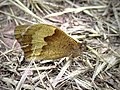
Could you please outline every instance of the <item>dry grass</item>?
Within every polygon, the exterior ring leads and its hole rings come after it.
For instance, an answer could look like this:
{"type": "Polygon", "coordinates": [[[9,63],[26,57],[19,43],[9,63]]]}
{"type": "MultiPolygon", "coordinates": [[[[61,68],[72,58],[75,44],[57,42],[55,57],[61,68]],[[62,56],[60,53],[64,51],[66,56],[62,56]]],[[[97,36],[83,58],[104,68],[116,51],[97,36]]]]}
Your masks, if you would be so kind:
{"type": "Polygon", "coordinates": [[[22,90],[20,89],[29,90],[87,90],[119,90],[120,86],[120,36],[120,4],[119,0],[20,0],[4,0],[0,2],[0,86],[1,90],[22,90]],[[68,57],[53,61],[52,60],[48,60],[37,62],[32,61],[30,62],[23,61],[24,57],[20,48],[16,43],[14,36],[14,29],[16,25],[27,24],[34,24],[37,23],[46,23],[54,25],[59,27],[69,34],[74,38],[80,41],[87,41],[87,50],[83,52],[81,56],[77,58],[72,59],[68,57]]]}

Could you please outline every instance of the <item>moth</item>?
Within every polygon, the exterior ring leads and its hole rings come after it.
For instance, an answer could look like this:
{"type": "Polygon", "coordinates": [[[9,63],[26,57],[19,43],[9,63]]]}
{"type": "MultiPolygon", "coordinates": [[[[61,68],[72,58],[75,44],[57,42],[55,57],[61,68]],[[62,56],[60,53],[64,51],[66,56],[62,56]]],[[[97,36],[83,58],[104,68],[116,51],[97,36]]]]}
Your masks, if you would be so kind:
{"type": "Polygon", "coordinates": [[[56,59],[72,55],[74,57],[79,56],[81,52],[82,48],[82,44],[78,42],[65,33],[65,32],[58,28],[54,26],[46,24],[35,24],[33,25],[21,25],[16,27],[15,32],[15,37],[20,44],[22,49],[24,52],[24,56],[26,60],[41,60],[46,59],[44,60],[52,59],[56,59]]]}

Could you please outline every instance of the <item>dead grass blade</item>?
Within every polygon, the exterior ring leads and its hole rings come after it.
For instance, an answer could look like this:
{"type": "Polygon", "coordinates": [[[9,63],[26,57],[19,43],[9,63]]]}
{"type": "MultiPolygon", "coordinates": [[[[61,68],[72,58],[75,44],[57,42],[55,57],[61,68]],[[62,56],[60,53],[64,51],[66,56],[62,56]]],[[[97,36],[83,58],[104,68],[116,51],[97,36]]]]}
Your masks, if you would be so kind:
{"type": "Polygon", "coordinates": [[[31,11],[23,4],[18,0],[14,0],[13,2],[13,0],[9,0],[9,1],[18,7],[25,12],[32,16],[38,20],[40,21],[38,22],[45,23],[46,21],[45,20],[39,17],[31,11]]]}
{"type": "Polygon", "coordinates": [[[8,16],[10,16],[16,19],[24,21],[32,24],[36,24],[36,22],[33,22],[25,19],[21,17],[18,17],[9,13],[5,12],[0,10],[0,13],[2,13],[8,16]]]}
{"type": "Polygon", "coordinates": [[[56,16],[62,15],[63,14],[72,12],[77,13],[78,13],[85,10],[89,9],[93,9],[106,8],[106,6],[87,6],[89,7],[85,7],[73,8],[67,8],[62,12],[53,13],[45,16],[45,18],[56,16]]]}
{"type": "Polygon", "coordinates": [[[67,62],[63,67],[60,72],[53,81],[52,86],[55,87],[59,82],[66,70],[70,65],[71,64],[71,60],[67,61],[67,62]]]}

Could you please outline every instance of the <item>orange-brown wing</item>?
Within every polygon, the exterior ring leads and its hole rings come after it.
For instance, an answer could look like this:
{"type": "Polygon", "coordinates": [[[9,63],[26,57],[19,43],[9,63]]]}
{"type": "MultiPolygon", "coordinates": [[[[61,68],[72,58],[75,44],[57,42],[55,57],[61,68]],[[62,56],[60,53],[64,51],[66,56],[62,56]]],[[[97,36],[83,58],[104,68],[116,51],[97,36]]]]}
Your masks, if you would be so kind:
{"type": "Polygon", "coordinates": [[[72,54],[76,55],[80,53],[79,51],[78,53],[79,49],[79,43],[77,42],[72,38],[68,36],[68,35],[58,28],[55,27],[51,25],[43,24],[35,24],[37,25],[27,26],[29,25],[24,25],[16,27],[15,34],[15,36],[18,41],[21,45],[25,55],[25,58],[28,60],[32,60],[32,59],[36,60],[47,59],[55,59],[67,56],[71,54],[72,54]]]}
{"type": "Polygon", "coordinates": [[[69,36],[64,32],[61,30],[57,28],[56,27],[55,33],[51,36],[46,37],[45,40],[47,43],[48,44],[44,46],[41,53],[41,56],[45,58],[43,59],[55,59],[65,57],[71,55],[76,56],[80,55],[80,43],[76,42],[74,39],[69,36]]]}
{"type": "Polygon", "coordinates": [[[22,48],[24,52],[25,58],[27,59],[33,56],[39,56],[42,50],[42,48],[44,45],[48,45],[47,44],[44,40],[45,37],[53,35],[54,33],[55,28],[51,27],[48,28],[46,25],[38,24],[34,25],[31,25],[33,26],[27,25],[23,25],[17,26],[15,32],[15,36],[18,41],[21,45],[22,48]]]}

